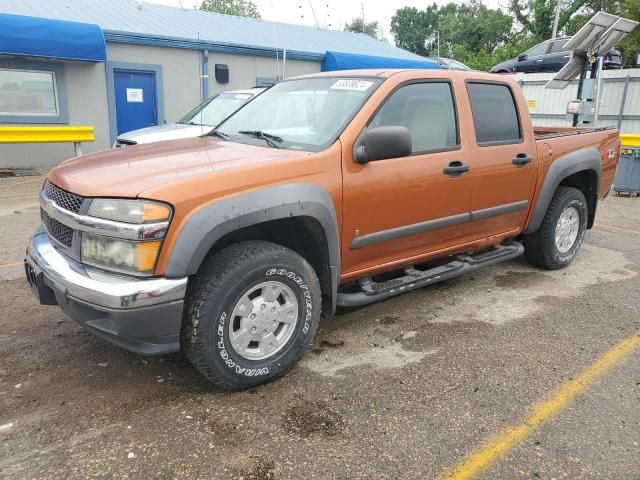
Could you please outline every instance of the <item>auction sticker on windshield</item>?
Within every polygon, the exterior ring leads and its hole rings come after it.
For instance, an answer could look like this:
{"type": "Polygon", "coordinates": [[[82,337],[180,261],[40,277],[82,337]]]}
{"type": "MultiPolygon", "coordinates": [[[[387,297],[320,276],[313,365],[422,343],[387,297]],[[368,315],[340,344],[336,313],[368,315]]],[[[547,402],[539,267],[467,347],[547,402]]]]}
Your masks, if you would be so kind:
{"type": "Polygon", "coordinates": [[[361,91],[365,91],[374,83],[371,81],[359,80],[355,79],[342,79],[335,82],[330,88],[336,90],[346,90],[361,91]]]}

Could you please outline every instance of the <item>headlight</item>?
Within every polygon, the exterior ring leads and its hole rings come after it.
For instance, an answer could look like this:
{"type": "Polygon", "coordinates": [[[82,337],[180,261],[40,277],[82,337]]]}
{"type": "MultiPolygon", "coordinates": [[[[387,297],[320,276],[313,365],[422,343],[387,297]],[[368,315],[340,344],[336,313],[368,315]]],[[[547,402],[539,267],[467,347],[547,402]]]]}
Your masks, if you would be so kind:
{"type": "Polygon", "coordinates": [[[101,199],[94,199],[91,204],[87,214],[94,217],[122,222],[136,224],[140,224],[157,222],[169,220],[171,216],[171,207],[160,203],[143,200],[101,199]]]}
{"type": "Polygon", "coordinates": [[[81,261],[86,264],[122,273],[147,276],[152,275],[161,246],[162,241],[131,241],[87,233],[83,233],[81,247],[81,261]]]}

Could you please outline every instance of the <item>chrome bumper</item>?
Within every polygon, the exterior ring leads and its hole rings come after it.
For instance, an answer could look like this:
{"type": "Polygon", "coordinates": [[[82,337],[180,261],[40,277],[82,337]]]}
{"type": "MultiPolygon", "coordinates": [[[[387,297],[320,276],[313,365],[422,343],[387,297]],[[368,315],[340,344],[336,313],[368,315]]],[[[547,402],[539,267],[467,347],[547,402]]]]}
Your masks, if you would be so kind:
{"type": "Polygon", "coordinates": [[[40,230],[34,234],[28,247],[25,262],[28,279],[31,274],[35,279],[42,273],[45,283],[54,290],[67,296],[94,305],[114,309],[127,309],[150,306],[183,299],[186,293],[187,277],[174,279],[162,278],[138,279],[112,274],[89,268],[59,252],[54,248],[45,232],[40,230]]]}

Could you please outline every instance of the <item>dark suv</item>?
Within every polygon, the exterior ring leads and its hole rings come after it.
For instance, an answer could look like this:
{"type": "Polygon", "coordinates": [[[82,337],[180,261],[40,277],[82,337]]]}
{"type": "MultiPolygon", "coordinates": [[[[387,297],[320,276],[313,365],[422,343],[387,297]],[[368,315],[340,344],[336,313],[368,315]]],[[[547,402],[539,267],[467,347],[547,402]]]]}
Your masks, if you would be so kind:
{"type": "MultiPolygon", "coordinates": [[[[565,46],[571,37],[565,37],[545,41],[533,47],[521,54],[516,58],[508,60],[492,67],[490,73],[500,73],[523,72],[527,73],[548,72],[557,72],[571,59],[571,51],[566,49],[565,46]]],[[[619,50],[611,50],[606,53],[603,62],[603,69],[617,69],[622,68],[622,62],[619,50]]]]}

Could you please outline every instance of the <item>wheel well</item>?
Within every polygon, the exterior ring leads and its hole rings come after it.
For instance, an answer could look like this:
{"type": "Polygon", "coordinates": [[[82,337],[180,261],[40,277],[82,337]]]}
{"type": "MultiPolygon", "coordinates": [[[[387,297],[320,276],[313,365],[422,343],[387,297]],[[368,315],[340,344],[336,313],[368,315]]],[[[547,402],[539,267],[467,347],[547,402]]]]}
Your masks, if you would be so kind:
{"type": "MultiPolygon", "coordinates": [[[[268,241],[288,248],[296,252],[308,261],[315,271],[320,282],[323,296],[330,298],[334,295],[332,287],[329,251],[326,236],[322,225],[314,218],[306,216],[295,216],[286,218],[272,220],[256,224],[233,231],[220,238],[211,248],[207,254],[207,258],[229,245],[243,241],[252,240],[259,240],[268,241]]],[[[322,304],[330,309],[333,302],[327,301],[322,304]]]]}
{"type": "Polygon", "coordinates": [[[598,178],[597,173],[593,170],[586,170],[577,172],[567,177],[560,182],[560,186],[569,186],[579,189],[584,195],[587,201],[588,217],[587,228],[591,228],[593,226],[597,204],[598,182],[598,178]]]}

